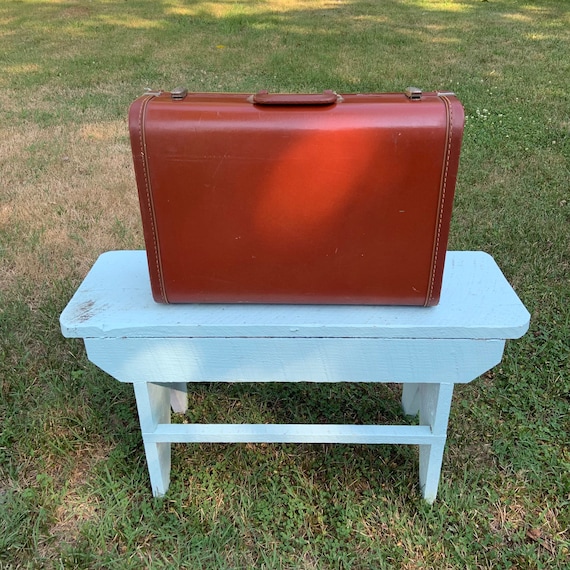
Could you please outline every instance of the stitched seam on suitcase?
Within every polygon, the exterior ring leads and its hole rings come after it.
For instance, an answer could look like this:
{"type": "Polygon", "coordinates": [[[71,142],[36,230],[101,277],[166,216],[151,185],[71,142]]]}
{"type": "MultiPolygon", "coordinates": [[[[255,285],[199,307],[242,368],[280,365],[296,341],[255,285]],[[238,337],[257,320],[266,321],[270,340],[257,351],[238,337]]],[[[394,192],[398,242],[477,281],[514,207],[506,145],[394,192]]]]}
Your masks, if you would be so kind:
{"type": "Polygon", "coordinates": [[[447,185],[453,133],[453,118],[452,107],[447,97],[441,97],[445,104],[448,117],[447,126],[447,135],[446,154],[442,176],[441,193],[439,203],[439,208],[433,256],[431,270],[431,276],[426,303],[427,307],[433,299],[433,289],[438,261],[442,222],[444,213],[444,205],[447,185]]]}
{"type": "Polygon", "coordinates": [[[150,184],[148,161],[148,157],[146,145],[146,138],[144,134],[144,119],[146,115],[146,108],[148,104],[153,97],[149,97],[142,103],[139,114],[139,133],[141,153],[143,159],[142,163],[145,186],[145,190],[147,198],[147,204],[149,212],[149,217],[151,228],[151,233],[153,242],[154,256],[160,293],[163,301],[167,302],[163,278],[163,274],[160,260],[158,238],[156,230],[156,225],[155,212],[150,184]]]}

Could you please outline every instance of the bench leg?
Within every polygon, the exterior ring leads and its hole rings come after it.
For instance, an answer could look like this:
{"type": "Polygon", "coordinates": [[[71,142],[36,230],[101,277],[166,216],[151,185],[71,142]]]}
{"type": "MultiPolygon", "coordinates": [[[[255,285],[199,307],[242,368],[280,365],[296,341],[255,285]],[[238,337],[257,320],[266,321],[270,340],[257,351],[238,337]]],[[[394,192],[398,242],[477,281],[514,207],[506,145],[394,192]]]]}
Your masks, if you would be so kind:
{"type": "Polygon", "coordinates": [[[405,415],[414,416],[420,411],[420,384],[414,383],[404,383],[402,387],[402,408],[405,415]]]}
{"type": "Polygon", "coordinates": [[[188,407],[187,384],[183,382],[181,383],[173,383],[168,385],[170,389],[170,402],[172,409],[175,413],[179,413],[183,414],[187,411],[188,407]]]}
{"type": "Polygon", "coordinates": [[[171,385],[151,383],[135,383],[134,388],[147,463],[153,495],[159,497],[165,494],[168,489],[170,480],[171,454],[171,444],[167,442],[154,442],[149,440],[148,436],[152,435],[158,424],[170,424],[171,392],[171,385]]]}
{"type": "Polygon", "coordinates": [[[442,383],[440,384],[419,384],[419,403],[420,425],[427,425],[432,429],[433,443],[419,446],[419,470],[420,486],[424,499],[431,504],[436,500],[446,439],[448,423],[454,384],[442,383]]]}

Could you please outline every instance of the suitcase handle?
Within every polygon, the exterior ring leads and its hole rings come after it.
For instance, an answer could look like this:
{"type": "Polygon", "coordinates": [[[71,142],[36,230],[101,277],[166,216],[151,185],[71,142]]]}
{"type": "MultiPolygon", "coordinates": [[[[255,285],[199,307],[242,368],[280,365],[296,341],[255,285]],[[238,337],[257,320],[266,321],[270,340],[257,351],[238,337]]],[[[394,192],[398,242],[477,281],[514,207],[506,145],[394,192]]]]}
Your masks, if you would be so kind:
{"type": "Polygon", "coordinates": [[[326,90],[319,94],[272,94],[264,90],[257,93],[250,98],[251,102],[258,105],[286,105],[290,106],[301,105],[328,105],[335,104],[343,99],[331,90],[326,90]]]}

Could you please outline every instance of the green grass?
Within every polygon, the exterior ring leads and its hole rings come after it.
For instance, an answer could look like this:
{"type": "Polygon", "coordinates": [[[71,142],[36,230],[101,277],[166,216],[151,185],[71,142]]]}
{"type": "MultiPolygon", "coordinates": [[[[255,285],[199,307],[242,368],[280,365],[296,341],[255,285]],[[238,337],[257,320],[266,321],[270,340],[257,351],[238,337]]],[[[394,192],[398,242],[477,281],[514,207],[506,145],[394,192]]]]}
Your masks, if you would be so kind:
{"type": "MultiPolygon", "coordinates": [[[[354,568],[567,568],[570,564],[570,100],[570,4],[565,0],[347,0],[153,1],[5,0],[0,6],[0,560],[0,568],[354,568]],[[422,501],[417,488],[417,450],[403,446],[291,445],[174,445],[171,489],[163,501],[151,497],[132,388],[118,383],[88,363],[81,342],[60,337],[58,316],[97,254],[109,249],[143,247],[126,124],[127,105],[147,87],[168,89],[181,84],[192,90],[233,91],[401,91],[409,85],[455,91],[465,105],[467,120],[449,248],[491,252],[532,315],[531,329],[523,339],[509,342],[501,365],[473,382],[456,388],[438,501],[430,507],[422,501]]],[[[190,412],[174,421],[326,421],[363,423],[399,421],[397,386],[199,385],[190,388],[190,412]]]]}

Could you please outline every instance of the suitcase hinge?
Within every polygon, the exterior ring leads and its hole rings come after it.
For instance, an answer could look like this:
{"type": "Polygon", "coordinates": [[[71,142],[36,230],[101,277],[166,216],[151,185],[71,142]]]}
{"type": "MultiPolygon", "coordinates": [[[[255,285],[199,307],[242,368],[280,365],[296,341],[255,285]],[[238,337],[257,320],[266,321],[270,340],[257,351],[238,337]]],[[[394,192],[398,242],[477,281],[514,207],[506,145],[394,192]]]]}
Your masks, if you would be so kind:
{"type": "Polygon", "coordinates": [[[419,89],[415,87],[408,87],[405,93],[407,97],[411,100],[421,100],[422,95],[422,91],[419,89]]]}

